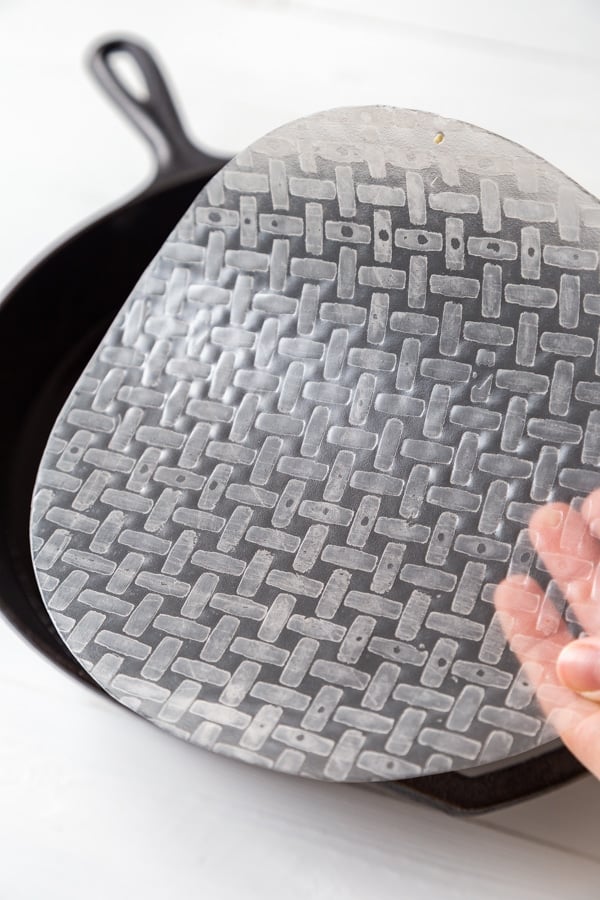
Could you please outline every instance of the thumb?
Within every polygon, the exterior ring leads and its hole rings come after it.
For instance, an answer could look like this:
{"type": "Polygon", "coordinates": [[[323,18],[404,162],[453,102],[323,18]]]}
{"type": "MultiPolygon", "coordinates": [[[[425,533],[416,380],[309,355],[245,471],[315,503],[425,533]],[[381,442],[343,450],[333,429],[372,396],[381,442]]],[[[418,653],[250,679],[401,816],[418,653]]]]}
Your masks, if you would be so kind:
{"type": "Polygon", "coordinates": [[[600,691],[600,638],[582,638],[571,642],[564,647],[558,657],[556,665],[557,673],[560,680],[565,686],[579,693],[595,692],[600,691]]]}

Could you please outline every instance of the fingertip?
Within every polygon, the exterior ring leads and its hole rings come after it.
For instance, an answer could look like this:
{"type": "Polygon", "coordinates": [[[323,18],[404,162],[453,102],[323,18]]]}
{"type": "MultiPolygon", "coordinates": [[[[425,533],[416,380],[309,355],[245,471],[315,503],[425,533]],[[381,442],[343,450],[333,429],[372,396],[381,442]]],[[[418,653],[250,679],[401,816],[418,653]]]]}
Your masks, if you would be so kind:
{"type": "Polygon", "coordinates": [[[588,525],[592,533],[597,537],[600,532],[600,488],[591,492],[582,503],[580,509],[580,514],[588,525]]]}
{"type": "Polygon", "coordinates": [[[523,591],[529,592],[533,589],[538,589],[538,585],[534,578],[526,573],[517,572],[508,576],[497,585],[496,591],[508,592],[513,593],[516,591],[524,592],[523,591]]]}
{"type": "Polygon", "coordinates": [[[549,532],[553,534],[563,525],[569,508],[566,504],[557,502],[543,505],[534,511],[529,520],[529,530],[533,537],[543,537],[549,532]]]}
{"type": "Polygon", "coordinates": [[[564,686],[579,693],[587,693],[600,690],[600,643],[594,639],[583,638],[569,642],[561,651],[557,658],[556,667],[557,676],[564,686]]]}
{"type": "Polygon", "coordinates": [[[582,516],[588,520],[593,516],[596,517],[600,509],[600,488],[597,488],[589,494],[582,503],[580,509],[582,516]]]}
{"type": "Polygon", "coordinates": [[[533,578],[525,573],[516,573],[507,577],[496,586],[493,598],[497,611],[510,613],[531,611],[538,604],[531,602],[532,595],[537,600],[541,592],[539,585],[533,578]]]}

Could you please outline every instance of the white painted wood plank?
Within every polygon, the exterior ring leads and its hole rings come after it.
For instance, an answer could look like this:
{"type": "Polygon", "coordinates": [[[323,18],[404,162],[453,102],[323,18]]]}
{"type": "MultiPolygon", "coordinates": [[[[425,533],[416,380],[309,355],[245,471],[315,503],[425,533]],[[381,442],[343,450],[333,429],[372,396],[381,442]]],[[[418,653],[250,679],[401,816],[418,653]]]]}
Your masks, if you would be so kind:
{"type": "MultiPolygon", "coordinates": [[[[568,3],[557,0],[505,0],[500,4],[488,4],[475,0],[458,0],[452,3],[445,0],[430,0],[426,3],[403,2],[396,0],[379,0],[375,3],[365,4],[363,0],[293,0],[293,7],[309,7],[319,14],[329,11],[344,17],[378,20],[384,23],[399,23],[406,29],[420,29],[443,34],[446,39],[455,38],[487,42],[491,45],[503,45],[513,53],[520,50],[552,53],[555,64],[560,65],[562,56],[577,65],[598,64],[597,39],[600,9],[592,0],[572,0],[568,3]]],[[[264,5],[264,0],[248,0],[259,6],[264,5]]]]}
{"type": "Polygon", "coordinates": [[[600,782],[588,775],[569,785],[515,806],[482,816],[478,821],[482,825],[501,829],[507,833],[520,834],[544,842],[549,846],[557,845],[599,860],[598,822],[600,815],[600,782]]]}

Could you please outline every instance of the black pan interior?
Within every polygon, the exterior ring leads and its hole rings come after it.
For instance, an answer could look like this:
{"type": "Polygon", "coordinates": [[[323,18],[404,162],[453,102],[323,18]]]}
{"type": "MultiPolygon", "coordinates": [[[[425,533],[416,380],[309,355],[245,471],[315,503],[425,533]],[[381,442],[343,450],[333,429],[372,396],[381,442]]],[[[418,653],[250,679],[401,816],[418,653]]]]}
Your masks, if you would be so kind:
{"type": "Polygon", "coordinates": [[[0,305],[0,383],[3,387],[0,465],[0,606],[7,617],[30,642],[70,673],[95,687],[94,683],[65,648],[41,602],[30,559],[28,528],[30,500],[37,467],[51,427],[79,374],[148,263],[213,172],[149,193],[104,216],[59,247],[24,277],[0,305]]]}

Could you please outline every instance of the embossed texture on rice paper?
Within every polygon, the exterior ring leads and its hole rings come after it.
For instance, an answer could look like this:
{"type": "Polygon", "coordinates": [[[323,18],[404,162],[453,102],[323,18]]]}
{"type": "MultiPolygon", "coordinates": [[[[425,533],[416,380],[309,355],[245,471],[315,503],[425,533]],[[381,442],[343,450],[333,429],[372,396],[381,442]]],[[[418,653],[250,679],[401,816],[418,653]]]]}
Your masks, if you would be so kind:
{"type": "MultiPolygon", "coordinates": [[[[32,504],[31,537],[37,579],[49,613],[71,652],[110,695],[173,734],[208,749],[280,771],[333,780],[388,780],[478,765],[531,749],[554,738],[494,616],[493,586],[512,570],[544,575],[527,537],[526,521],[535,506],[554,498],[574,502],[600,483],[600,287],[598,275],[599,203],[560,172],[519,146],[475,127],[417,111],[367,106],[329,111],[281,127],[238,155],[203,190],[146,270],[83,372],[53,429],[41,463],[32,504]]],[[[561,602],[550,589],[543,614],[560,622],[561,602]]]]}

